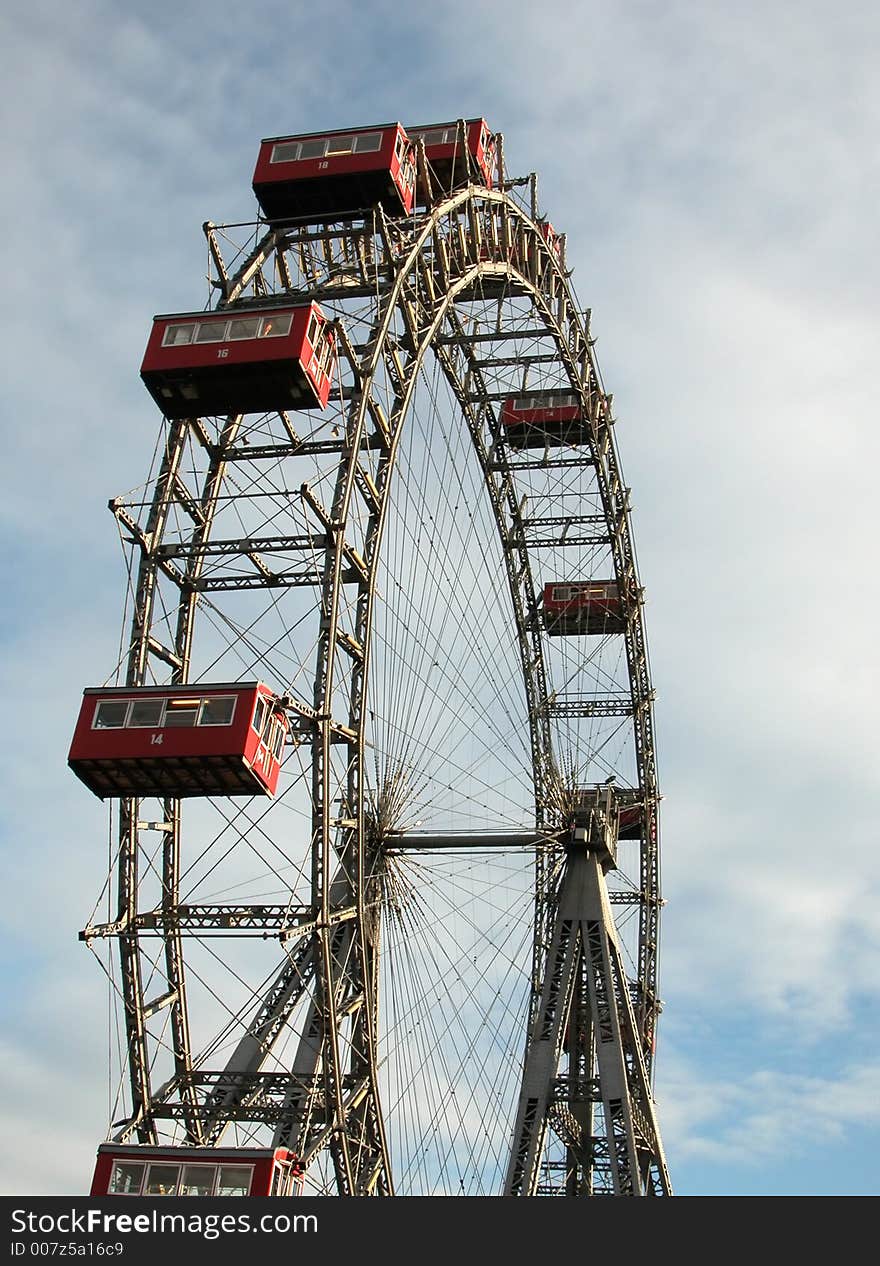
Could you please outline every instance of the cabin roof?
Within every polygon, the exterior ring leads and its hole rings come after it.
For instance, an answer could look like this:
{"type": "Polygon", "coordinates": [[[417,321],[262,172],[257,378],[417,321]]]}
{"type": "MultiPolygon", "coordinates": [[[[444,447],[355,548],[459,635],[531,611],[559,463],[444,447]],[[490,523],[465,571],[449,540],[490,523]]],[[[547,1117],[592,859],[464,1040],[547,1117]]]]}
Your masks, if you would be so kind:
{"type": "Polygon", "coordinates": [[[191,693],[202,695],[232,691],[252,690],[259,687],[270,689],[264,682],[254,681],[215,683],[191,683],[156,686],[112,686],[88,688],[83,691],[84,696],[93,695],[117,695],[125,697],[136,695],[175,695],[191,693]]]}

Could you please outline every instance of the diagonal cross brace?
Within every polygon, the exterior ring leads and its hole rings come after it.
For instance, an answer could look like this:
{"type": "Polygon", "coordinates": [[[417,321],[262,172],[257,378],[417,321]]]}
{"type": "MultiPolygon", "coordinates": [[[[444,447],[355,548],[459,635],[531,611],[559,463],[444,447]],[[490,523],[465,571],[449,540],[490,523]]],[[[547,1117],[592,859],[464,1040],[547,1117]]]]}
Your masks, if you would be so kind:
{"type": "MultiPolygon", "coordinates": [[[[598,1083],[612,1191],[622,1195],[670,1194],[670,1185],[650,1091],[604,877],[602,851],[577,840],[569,850],[556,904],[556,911],[536,1017],[528,1039],[505,1188],[506,1195],[534,1195],[538,1186],[547,1130],[559,1112],[559,1060],[571,1015],[576,983],[584,975],[593,1037],[591,1058],[598,1083]]],[[[583,1163],[590,1163],[591,1139],[581,1139],[577,1150],[583,1163]]],[[[591,1177],[587,1174],[584,1189],[591,1189],[591,1177]]],[[[571,1108],[577,1100],[573,1087],[571,1108]]]]}

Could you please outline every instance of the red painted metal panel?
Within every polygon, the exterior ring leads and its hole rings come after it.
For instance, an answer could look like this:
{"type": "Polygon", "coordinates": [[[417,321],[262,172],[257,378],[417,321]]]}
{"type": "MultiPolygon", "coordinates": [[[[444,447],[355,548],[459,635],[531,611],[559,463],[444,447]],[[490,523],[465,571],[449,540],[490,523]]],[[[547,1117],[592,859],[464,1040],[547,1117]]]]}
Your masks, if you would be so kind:
{"type": "Polygon", "coordinates": [[[562,246],[561,235],[555,230],[553,225],[548,221],[539,221],[538,226],[539,230],[550,248],[556,256],[561,258],[562,250],[562,246]]]}
{"type": "Polygon", "coordinates": [[[114,1158],[112,1154],[99,1150],[90,1190],[90,1196],[104,1195],[108,1193],[114,1158]]]}
{"type": "Polygon", "coordinates": [[[408,214],[412,209],[415,191],[410,142],[399,122],[327,132],[269,138],[262,141],[253,176],[253,189],[267,218],[274,219],[351,214],[379,201],[393,214],[408,214]],[[374,145],[376,136],[381,137],[377,148],[356,149],[358,144],[374,145]],[[346,152],[334,152],[334,144],[346,152]],[[350,139],[356,148],[345,146],[350,139]]]}
{"type": "Polygon", "coordinates": [[[282,1170],[282,1178],[291,1173],[293,1191],[301,1191],[301,1169],[296,1155],[285,1148],[205,1148],[164,1146],[101,1144],[99,1148],[90,1191],[90,1196],[140,1195],[144,1190],[149,1166],[168,1168],[170,1190],[164,1194],[176,1194],[175,1181],[181,1181],[183,1165],[187,1167],[190,1182],[198,1175],[209,1189],[204,1193],[213,1195],[220,1180],[219,1167],[251,1170],[248,1197],[273,1195],[273,1181],[277,1172],[282,1170]],[[130,1186],[126,1192],[110,1191],[114,1168],[117,1162],[129,1168],[130,1186]]]}
{"type": "Polygon", "coordinates": [[[308,319],[314,304],[294,308],[280,308],[269,311],[243,310],[158,315],[155,319],[141,368],[142,372],[173,369],[226,368],[231,365],[278,360],[302,360],[308,319]],[[179,325],[197,324],[201,327],[216,327],[220,332],[233,320],[277,319],[288,315],[292,317],[290,333],[280,336],[262,336],[177,345],[163,346],[163,339],[168,328],[179,325]]]}
{"type": "Polygon", "coordinates": [[[546,444],[553,446],[584,443],[589,437],[588,423],[584,417],[579,399],[574,392],[551,392],[516,398],[509,398],[502,403],[501,420],[506,439],[515,448],[542,447],[546,444]]]}
{"type": "MultiPolygon", "coordinates": [[[[457,153],[457,123],[451,121],[444,123],[420,125],[407,131],[414,141],[424,136],[426,157],[443,185],[447,187],[454,174],[458,177],[455,181],[456,187],[469,183],[468,169],[457,153]],[[446,133],[444,140],[434,139],[431,134],[442,132],[446,133]]],[[[490,189],[493,185],[496,156],[496,145],[494,136],[484,118],[466,120],[466,141],[467,147],[482,175],[485,185],[490,189]]]]}
{"type": "Polygon", "coordinates": [[[616,581],[573,581],[569,582],[550,582],[545,584],[543,601],[546,631],[550,634],[601,634],[622,632],[625,627],[625,615],[616,581]]]}
{"type": "Polygon", "coordinates": [[[619,808],[618,839],[636,839],[641,838],[643,814],[642,804],[619,808]]]}
{"type": "Polygon", "coordinates": [[[163,412],[170,418],[219,412],[260,412],[274,409],[326,407],[335,366],[335,338],[332,330],[326,329],[329,355],[318,333],[315,346],[308,336],[313,316],[321,332],[327,323],[318,305],[310,304],[294,308],[252,309],[231,309],[225,312],[169,314],[155,317],[141,369],[141,378],[163,412]],[[288,321],[289,331],[279,333],[288,321]],[[251,336],[240,336],[251,329],[251,336]]]}
{"type": "Polygon", "coordinates": [[[261,698],[286,737],[289,725],[269,687],[262,683],[237,684],[196,686],[86,689],[67,761],[77,776],[99,796],[153,794],[187,796],[213,794],[275,794],[282,761],[275,755],[271,723],[267,721],[262,739],[253,729],[254,712],[261,698]],[[224,717],[235,700],[229,724],[180,723],[182,716],[195,723],[222,712],[224,717]]]}
{"type": "Polygon", "coordinates": [[[267,183],[279,180],[321,178],[331,175],[380,170],[392,171],[397,137],[406,138],[406,134],[399,122],[362,128],[341,129],[333,132],[302,134],[269,138],[262,140],[254,175],[254,182],[267,183]],[[333,153],[333,143],[341,138],[365,136],[376,133],[382,137],[379,149],[361,152],[333,153]],[[282,158],[282,148],[321,142],[322,138],[328,142],[327,151],[317,156],[282,158]]]}
{"type": "Polygon", "coordinates": [[[581,418],[581,408],[577,402],[572,403],[565,401],[565,397],[559,402],[554,402],[551,397],[537,395],[532,397],[510,398],[504,401],[501,412],[502,423],[509,427],[526,425],[535,426],[557,422],[572,422],[581,418]],[[529,401],[542,402],[533,406],[529,401]]]}
{"type": "Polygon", "coordinates": [[[619,608],[620,600],[616,581],[559,581],[546,583],[544,589],[544,605],[546,610],[553,613],[558,612],[578,610],[596,606],[608,607],[613,606],[619,608]]]}

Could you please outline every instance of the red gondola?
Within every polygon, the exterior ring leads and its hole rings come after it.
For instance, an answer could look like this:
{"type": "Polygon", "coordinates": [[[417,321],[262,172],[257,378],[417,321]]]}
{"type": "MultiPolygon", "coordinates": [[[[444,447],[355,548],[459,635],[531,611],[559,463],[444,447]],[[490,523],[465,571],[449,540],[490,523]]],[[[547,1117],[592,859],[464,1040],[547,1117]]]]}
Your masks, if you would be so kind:
{"type": "MultiPolygon", "coordinates": [[[[454,122],[409,127],[406,132],[413,141],[424,140],[426,157],[444,192],[465,186],[472,182],[471,165],[458,150],[458,124],[454,122]]],[[[489,189],[493,186],[496,158],[496,140],[485,119],[466,119],[466,148],[483,184],[489,189]]]]}
{"type": "Polygon", "coordinates": [[[598,581],[552,582],[545,585],[543,606],[546,632],[551,635],[611,634],[625,632],[626,620],[617,583],[610,581],[598,581]]]}
{"type": "Polygon", "coordinates": [[[69,767],[100,798],[119,796],[165,796],[175,798],[212,795],[275,795],[289,723],[277,697],[263,682],[153,687],[109,687],[86,690],[69,755],[69,767]]]}
{"type": "Polygon", "coordinates": [[[297,307],[156,316],[141,370],[141,378],[165,415],[170,418],[325,407],[329,396],[336,356],[335,333],[317,304],[313,303],[297,307]]]}
{"type": "Polygon", "coordinates": [[[391,215],[410,214],[415,200],[415,164],[413,146],[400,122],[351,130],[263,139],[253,177],[253,189],[265,217],[271,222],[296,218],[346,218],[380,203],[391,215]]]}
{"type": "Polygon", "coordinates": [[[563,235],[557,232],[554,227],[549,221],[544,220],[538,222],[538,227],[548,246],[561,262],[563,255],[563,235]]]}
{"type": "MultiPolygon", "coordinates": [[[[511,236],[506,247],[500,219],[495,224],[494,241],[490,241],[488,234],[484,235],[479,248],[479,258],[482,263],[509,263],[518,271],[530,273],[528,261],[522,257],[517,237],[511,236]]],[[[507,295],[511,296],[523,293],[521,283],[503,274],[499,275],[485,274],[472,286],[459,293],[461,297],[481,300],[507,295]]],[[[563,248],[563,235],[557,233],[548,221],[537,221],[537,228],[549,248],[560,263],[564,263],[563,248]]]]}
{"type": "MultiPolygon", "coordinates": [[[[644,819],[644,806],[641,800],[633,802],[634,791],[628,789],[615,787],[613,791],[614,802],[618,815],[618,840],[636,840],[641,838],[644,819]]],[[[608,783],[580,789],[575,796],[575,809],[589,807],[595,804],[597,795],[607,791],[608,783]]]]}
{"type": "Polygon", "coordinates": [[[586,443],[589,438],[589,426],[583,414],[580,395],[569,390],[539,392],[529,396],[506,399],[501,408],[502,433],[512,448],[539,448],[586,443]]]}
{"type": "Polygon", "coordinates": [[[301,1196],[304,1182],[302,1167],[296,1155],[285,1148],[209,1148],[132,1145],[100,1144],[90,1196],[301,1196]]]}
{"type": "Polygon", "coordinates": [[[642,834],[643,816],[643,807],[640,803],[636,805],[626,806],[619,808],[618,831],[618,838],[622,840],[640,839],[642,834]]]}

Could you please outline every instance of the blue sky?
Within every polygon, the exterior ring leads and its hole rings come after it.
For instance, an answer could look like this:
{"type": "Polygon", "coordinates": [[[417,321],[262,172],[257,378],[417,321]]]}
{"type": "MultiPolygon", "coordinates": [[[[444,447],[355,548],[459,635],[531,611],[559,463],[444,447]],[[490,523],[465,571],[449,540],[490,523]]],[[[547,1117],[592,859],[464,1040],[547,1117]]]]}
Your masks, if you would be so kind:
{"type": "Polygon", "coordinates": [[[681,1193],[877,1193],[880,1120],[877,699],[876,313],[880,16],[870,3],[543,3],[350,4],[260,4],[7,0],[0,22],[5,58],[3,240],[5,244],[1,669],[8,719],[2,765],[3,990],[0,1191],[82,1191],[106,1121],[106,984],[76,937],[96,900],[107,844],[106,816],[66,770],[66,752],[82,686],[105,680],[117,660],[124,573],[107,499],[145,480],[158,422],[137,375],[151,315],[200,306],[207,260],[201,222],[252,218],[250,176],[261,136],[402,119],[416,122],[483,115],[503,134],[511,171],[538,170],[542,210],[566,233],[578,298],[592,308],[603,376],[615,395],[619,443],[633,502],[655,681],[662,786],[665,896],[658,1100],[673,1182],[681,1193]]]}

